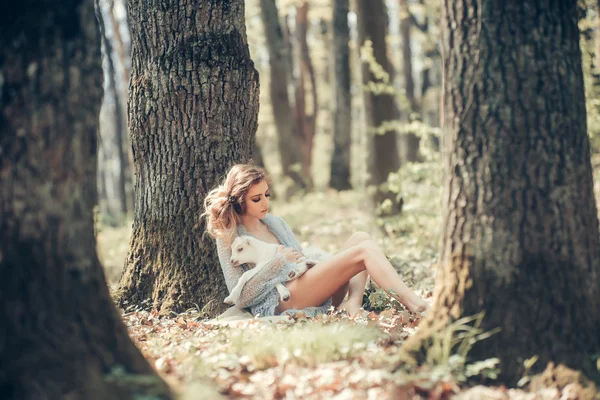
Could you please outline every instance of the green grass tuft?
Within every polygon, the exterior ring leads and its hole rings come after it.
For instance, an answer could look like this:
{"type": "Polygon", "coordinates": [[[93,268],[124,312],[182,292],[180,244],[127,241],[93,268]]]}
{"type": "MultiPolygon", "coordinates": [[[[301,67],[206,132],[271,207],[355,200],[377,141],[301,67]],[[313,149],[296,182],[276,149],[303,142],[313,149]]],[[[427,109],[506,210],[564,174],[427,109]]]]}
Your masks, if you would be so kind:
{"type": "Polygon", "coordinates": [[[242,357],[246,356],[256,368],[263,369],[290,362],[306,366],[315,366],[321,363],[348,359],[365,350],[384,334],[380,330],[370,327],[340,322],[324,325],[318,322],[310,322],[305,324],[298,324],[288,327],[281,327],[274,331],[267,330],[258,332],[254,331],[247,332],[243,331],[235,332],[231,338],[230,352],[235,353],[242,357]]]}

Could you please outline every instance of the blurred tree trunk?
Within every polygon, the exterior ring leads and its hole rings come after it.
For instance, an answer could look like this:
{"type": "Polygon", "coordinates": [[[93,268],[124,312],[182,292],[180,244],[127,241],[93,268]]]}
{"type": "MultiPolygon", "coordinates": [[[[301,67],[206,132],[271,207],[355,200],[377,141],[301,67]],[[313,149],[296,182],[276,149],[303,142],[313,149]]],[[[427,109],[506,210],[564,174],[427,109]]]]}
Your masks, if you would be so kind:
{"type": "MultiPolygon", "coordinates": [[[[123,23],[125,22],[126,30],[128,29],[126,22],[117,18],[115,11],[115,0],[113,0],[109,0],[109,12],[111,23],[113,30],[113,35],[116,45],[116,51],[119,57],[120,65],[122,66],[121,70],[123,87],[123,94],[126,98],[128,94],[127,86],[128,88],[131,69],[131,53],[130,55],[131,48],[129,40],[125,41],[121,32],[123,23]]],[[[126,6],[123,4],[125,11],[126,13],[126,6]]],[[[116,1],[121,2],[124,0],[117,0],[116,1]]]]}
{"type": "Polygon", "coordinates": [[[257,127],[258,105],[258,75],[250,58],[244,20],[244,2],[240,0],[225,2],[183,0],[166,5],[162,2],[134,0],[128,2],[132,45],[132,70],[129,105],[130,132],[136,168],[135,215],[129,253],[121,280],[119,300],[122,305],[152,300],[152,306],[163,314],[199,306],[212,314],[225,308],[222,302],[227,292],[213,240],[203,237],[205,222],[199,220],[205,196],[221,179],[232,164],[249,161],[257,127]]]}
{"type": "MultiPolygon", "coordinates": [[[[421,86],[420,90],[422,100],[430,87],[435,86],[434,80],[432,76],[434,64],[431,59],[439,59],[440,55],[437,45],[432,46],[430,45],[423,48],[423,57],[424,55],[423,65],[421,73],[421,86]]],[[[416,26],[422,33],[426,37],[430,35],[429,30],[430,20],[429,16],[425,13],[424,22],[420,25],[412,14],[410,16],[413,26],[416,26]]],[[[427,7],[425,0],[419,0],[420,7],[427,7]]]]}
{"type": "Polygon", "coordinates": [[[269,55],[270,79],[269,86],[271,101],[275,123],[278,135],[278,142],[283,174],[291,179],[298,188],[307,188],[307,180],[299,168],[303,162],[302,154],[299,150],[300,146],[296,133],[295,119],[288,92],[288,76],[292,67],[290,59],[288,46],[285,41],[280,22],[275,0],[260,0],[261,12],[269,55]]]}
{"type": "Polygon", "coordinates": [[[0,17],[0,75],[2,79],[0,110],[0,316],[0,389],[3,399],[126,399],[144,395],[144,389],[130,382],[144,380],[155,398],[170,398],[168,389],[130,339],[110,296],[101,264],[97,259],[92,210],[97,200],[96,179],[97,125],[102,96],[102,75],[100,39],[92,0],[76,1],[19,2],[5,9],[0,17]],[[118,376],[130,378],[125,382],[118,376]]]}
{"type": "Polygon", "coordinates": [[[257,165],[263,168],[264,169],[265,168],[264,159],[263,159],[261,147],[259,145],[257,140],[254,140],[252,147],[251,159],[255,165],[257,165]]]}
{"type": "MultiPolygon", "coordinates": [[[[386,92],[377,94],[370,90],[364,90],[365,111],[369,140],[369,185],[379,185],[385,183],[390,172],[396,172],[400,166],[400,161],[397,143],[397,133],[396,129],[390,129],[382,134],[374,134],[373,130],[379,128],[385,123],[399,121],[400,113],[393,94],[386,92]]],[[[374,0],[372,1],[356,1],[357,9],[358,41],[361,48],[367,39],[372,42],[373,52],[375,60],[389,76],[389,86],[393,80],[393,69],[388,57],[387,51],[386,38],[388,26],[388,18],[383,0],[374,0]]],[[[363,85],[367,85],[371,82],[381,82],[370,69],[367,62],[363,62],[362,69],[363,85]]]]}
{"type": "Polygon", "coordinates": [[[349,0],[333,0],[333,46],[332,50],[334,59],[333,97],[334,101],[333,118],[333,124],[334,146],[331,160],[330,187],[339,190],[351,189],[350,173],[351,129],[350,58],[350,50],[349,45],[350,35],[348,22],[349,0]]]}
{"type": "MultiPolygon", "coordinates": [[[[129,29],[127,24],[125,0],[109,0],[109,16],[113,31],[112,38],[115,44],[115,49],[119,59],[120,70],[121,74],[121,92],[123,115],[126,115],[127,110],[128,89],[131,70],[131,51],[129,29]],[[115,7],[117,3],[125,12],[125,17],[117,18],[115,7]]],[[[128,210],[133,210],[133,180],[134,172],[133,157],[130,139],[126,133],[123,137],[122,148],[126,156],[123,170],[126,184],[126,194],[128,210]]],[[[127,118],[123,118],[124,131],[128,132],[128,123],[127,118]]]]}
{"type": "MultiPolygon", "coordinates": [[[[408,5],[408,0],[399,0],[400,24],[400,31],[402,50],[402,58],[404,85],[406,96],[409,103],[411,112],[420,112],[418,104],[415,98],[415,87],[413,77],[411,42],[411,28],[412,24],[410,16],[410,11],[408,5]]],[[[418,152],[419,154],[419,138],[414,134],[409,133],[401,135],[401,162],[414,162],[419,161],[418,152]]]]}
{"type": "Polygon", "coordinates": [[[296,24],[295,28],[296,38],[295,46],[297,65],[297,75],[294,84],[296,116],[296,133],[300,147],[302,158],[302,165],[304,176],[307,177],[307,182],[310,189],[313,185],[311,168],[312,164],[312,154],[314,138],[316,131],[316,120],[318,112],[318,103],[314,69],[311,60],[307,43],[308,17],[309,3],[303,0],[300,5],[296,10],[296,24]],[[307,113],[306,100],[307,83],[310,83],[310,89],[312,104],[312,113],[307,113]]]}
{"type": "Polygon", "coordinates": [[[596,0],[596,23],[597,21],[596,30],[595,51],[595,57],[596,63],[595,63],[599,71],[600,71],[600,0],[596,0]]]}
{"type": "MultiPolygon", "coordinates": [[[[288,92],[293,92],[291,97],[295,99],[294,90],[295,75],[294,72],[295,66],[293,54],[294,54],[294,46],[291,44],[294,40],[290,26],[291,16],[286,14],[281,17],[283,32],[283,38],[285,47],[287,51],[285,55],[287,59],[287,64],[289,67],[287,71],[288,88],[288,92]]],[[[295,119],[295,113],[294,116],[295,119]]]]}
{"type": "MultiPolygon", "coordinates": [[[[123,108],[121,101],[121,94],[117,89],[116,79],[117,74],[113,57],[113,47],[107,35],[106,20],[110,21],[100,0],[95,0],[96,16],[99,23],[104,62],[107,68],[104,74],[107,79],[105,86],[106,90],[103,101],[103,107],[108,107],[110,117],[106,119],[101,119],[99,155],[102,160],[98,167],[102,169],[98,177],[102,180],[103,196],[98,199],[102,214],[107,214],[115,221],[123,221],[127,214],[127,199],[125,187],[125,171],[127,167],[127,162],[123,147],[126,125],[124,121],[123,108]],[[112,122],[112,126],[102,126],[104,121],[112,122]]],[[[109,25],[112,33],[112,24],[109,25]]]]}
{"type": "Polygon", "coordinates": [[[500,332],[475,345],[470,354],[476,360],[500,357],[503,383],[515,384],[525,371],[521,360],[538,355],[537,369],[543,369],[549,360],[582,370],[597,379],[598,373],[592,356],[600,351],[600,264],[600,249],[597,210],[594,198],[576,7],[575,2],[542,3],[532,0],[506,3],[483,0],[462,0],[444,8],[442,21],[444,65],[444,132],[443,141],[445,160],[444,227],[435,307],[406,347],[411,349],[450,322],[485,311],[482,327],[486,331],[500,327],[500,332]]]}

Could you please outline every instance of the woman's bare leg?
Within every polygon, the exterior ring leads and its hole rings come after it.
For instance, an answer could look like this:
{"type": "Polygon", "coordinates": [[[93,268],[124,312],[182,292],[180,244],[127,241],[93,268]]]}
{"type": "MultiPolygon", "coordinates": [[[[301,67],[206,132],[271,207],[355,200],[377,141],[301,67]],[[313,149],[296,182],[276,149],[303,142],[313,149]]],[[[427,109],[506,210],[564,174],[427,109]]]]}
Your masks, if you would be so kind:
{"type": "MultiPolygon", "coordinates": [[[[339,309],[347,311],[351,315],[355,315],[362,305],[363,297],[366,284],[368,277],[368,271],[364,270],[350,279],[350,281],[337,291],[336,291],[332,297],[332,302],[333,306],[339,309]],[[346,294],[348,294],[348,298],[345,300],[346,294]]],[[[362,232],[357,232],[350,237],[343,245],[342,249],[347,249],[360,243],[371,239],[371,237],[368,233],[362,232]]]]}
{"type": "Polygon", "coordinates": [[[376,243],[371,240],[367,240],[340,252],[328,260],[318,263],[299,278],[286,283],[291,294],[289,302],[280,303],[277,311],[281,312],[290,309],[300,309],[308,307],[321,305],[355,276],[366,270],[378,285],[391,293],[397,299],[409,309],[413,311],[424,311],[427,307],[427,303],[409,289],[402,280],[376,243]]]}

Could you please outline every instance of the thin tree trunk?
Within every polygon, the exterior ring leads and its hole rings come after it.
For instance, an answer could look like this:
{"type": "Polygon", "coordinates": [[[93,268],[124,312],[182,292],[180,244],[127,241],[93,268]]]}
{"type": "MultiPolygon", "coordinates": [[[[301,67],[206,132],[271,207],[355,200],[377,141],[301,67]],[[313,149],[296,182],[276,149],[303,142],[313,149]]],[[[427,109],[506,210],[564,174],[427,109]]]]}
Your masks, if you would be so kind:
{"type": "MultiPolygon", "coordinates": [[[[408,5],[408,0],[399,0],[400,24],[400,32],[402,47],[402,58],[404,85],[406,96],[410,105],[410,112],[420,112],[419,107],[415,97],[415,87],[413,77],[411,42],[411,28],[412,24],[410,16],[410,11],[408,5]]],[[[402,134],[401,141],[401,162],[414,162],[419,161],[418,152],[419,154],[419,139],[414,133],[402,134]]]]}
{"type": "Polygon", "coordinates": [[[595,54],[595,63],[597,70],[597,72],[600,71],[600,0],[597,0],[596,5],[596,19],[597,23],[596,27],[595,54]]]}
{"type": "Polygon", "coordinates": [[[223,300],[227,293],[213,240],[203,237],[205,221],[199,221],[205,195],[219,182],[232,164],[249,161],[257,127],[258,105],[258,75],[250,58],[245,29],[243,0],[216,2],[207,0],[190,2],[182,0],[168,6],[161,2],[133,0],[128,3],[132,38],[132,70],[129,105],[130,132],[136,169],[135,215],[129,253],[121,283],[120,304],[140,303],[147,299],[162,313],[185,310],[197,306],[211,313],[224,309],[223,300]]]}
{"type": "Polygon", "coordinates": [[[444,225],[435,309],[407,345],[411,348],[446,323],[484,311],[483,330],[501,328],[500,332],[476,345],[470,353],[473,359],[501,358],[502,381],[513,385],[523,375],[523,359],[538,355],[537,369],[543,369],[549,360],[582,370],[598,379],[598,371],[591,356],[600,350],[600,247],[596,204],[594,199],[576,7],[575,2],[542,2],[531,0],[505,3],[482,0],[462,0],[444,8],[442,21],[444,70],[444,128],[443,143],[445,158],[444,225]]]}
{"type": "MultiPolygon", "coordinates": [[[[117,18],[115,11],[115,1],[119,2],[127,13],[125,4],[121,3],[125,0],[109,0],[109,13],[110,19],[113,29],[113,38],[116,45],[116,51],[119,57],[119,62],[121,74],[121,94],[123,114],[126,114],[127,110],[128,89],[131,71],[131,55],[130,36],[128,32],[127,18],[117,18]]],[[[125,181],[127,205],[128,211],[133,209],[133,180],[134,170],[131,143],[127,134],[122,136],[122,151],[125,156],[123,166],[123,170],[125,181]]],[[[123,128],[127,133],[128,129],[127,118],[123,118],[123,128]]]]}
{"type": "MultiPolygon", "coordinates": [[[[376,94],[365,89],[365,110],[369,141],[369,184],[378,185],[385,183],[390,172],[396,172],[400,166],[400,161],[397,144],[397,130],[389,130],[383,134],[373,134],[372,131],[387,122],[398,121],[400,117],[400,113],[393,95],[388,93],[376,94]]],[[[389,76],[389,83],[393,82],[393,69],[387,54],[386,38],[388,22],[386,10],[383,0],[363,1],[357,1],[358,38],[359,46],[363,46],[366,40],[372,40],[373,52],[376,61],[389,76]]],[[[378,81],[370,70],[368,64],[363,62],[362,67],[363,85],[367,85],[371,81],[378,81]]]]}
{"type": "MultiPolygon", "coordinates": [[[[103,176],[106,180],[105,188],[111,187],[110,193],[114,194],[114,199],[107,196],[105,200],[109,205],[114,202],[118,203],[117,207],[105,207],[116,221],[122,221],[127,216],[127,197],[125,187],[125,171],[127,167],[127,163],[123,147],[123,139],[125,135],[123,131],[126,127],[121,100],[121,94],[117,89],[116,78],[117,74],[113,57],[113,47],[107,35],[106,23],[108,19],[103,8],[103,2],[96,0],[96,14],[99,24],[102,41],[103,56],[107,67],[105,74],[107,78],[106,91],[104,98],[104,106],[110,106],[113,125],[100,129],[100,133],[106,134],[102,139],[101,144],[105,158],[103,165],[105,169],[103,176]]],[[[111,33],[113,24],[109,24],[111,33]]]]}
{"type": "Polygon", "coordinates": [[[307,42],[308,20],[309,4],[304,0],[296,10],[296,49],[296,57],[298,69],[298,75],[295,82],[296,132],[300,146],[304,174],[307,178],[309,187],[312,187],[312,155],[313,145],[316,128],[316,120],[318,112],[318,103],[315,79],[315,75],[310,56],[307,42]],[[310,89],[312,104],[312,114],[307,112],[306,102],[307,80],[310,85],[310,89]]]}
{"type": "Polygon", "coordinates": [[[289,54],[280,23],[275,0],[260,0],[262,21],[264,26],[269,57],[270,77],[269,86],[271,101],[275,123],[278,134],[278,142],[283,174],[291,178],[295,185],[301,188],[307,188],[307,179],[297,167],[303,163],[302,155],[298,150],[300,146],[296,133],[295,117],[289,100],[288,87],[289,83],[288,78],[291,67],[289,54]]]}
{"type": "Polygon", "coordinates": [[[132,382],[144,380],[155,398],[170,398],[167,388],[131,341],[109,294],[102,267],[96,253],[92,211],[97,199],[96,183],[97,125],[102,96],[102,72],[99,34],[95,19],[93,0],[80,1],[51,1],[33,4],[28,1],[14,4],[0,15],[0,75],[2,79],[0,111],[0,287],[0,390],[3,399],[127,399],[145,395],[145,390],[132,382]]]}
{"type": "MultiPolygon", "coordinates": [[[[423,51],[423,55],[426,61],[422,68],[421,75],[421,98],[423,99],[428,89],[434,85],[432,82],[432,76],[433,62],[427,61],[439,57],[439,51],[437,45],[432,48],[428,48],[423,51]]],[[[429,28],[430,22],[427,14],[424,19],[424,23],[420,24],[415,20],[414,16],[410,15],[413,25],[418,27],[424,36],[429,35],[429,28]]],[[[422,7],[426,7],[425,0],[420,0],[419,3],[422,7]]]]}
{"type": "MultiPolygon", "coordinates": [[[[131,50],[129,40],[126,43],[121,32],[122,21],[117,18],[115,12],[115,0],[109,0],[110,4],[109,11],[110,18],[113,29],[113,33],[116,45],[116,49],[121,65],[121,78],[123,85],[123,95],[126,99],[128,95],[128,88],[131,71],[131,56],[130,52],[131,50]]],[[[116,0],[121,1],[123,0],[116,0]]]]}
{"type": "Polygon", "coordinates": [[[350,70],[350,34],[348,22],[349,0],[333,0],[333,46],[332,50],[334,59],[333,97],[334,101],[333,120],[334,147],[331,162],[330,187],[339,190],[351,189],[350,172],[351,137],[351,104],[350,83],[351,79],[350,70]]]}
{"type": "Polygon", "coordinates": [[[263,168],[265,168],[264,160],[262,154],[262,152],[257,140],[255,140],[253,144],[252,149],[251,159],[255,165],[257,165],[263,168]]]}

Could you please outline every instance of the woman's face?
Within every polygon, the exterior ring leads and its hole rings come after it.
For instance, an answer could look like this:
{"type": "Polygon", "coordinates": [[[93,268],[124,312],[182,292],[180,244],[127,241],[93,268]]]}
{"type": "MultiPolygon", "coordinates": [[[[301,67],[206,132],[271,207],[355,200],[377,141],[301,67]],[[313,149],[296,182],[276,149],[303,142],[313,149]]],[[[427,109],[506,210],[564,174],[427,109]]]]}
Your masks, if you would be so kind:
{"type": "Polygon", "coordinates": [[[267,182],[264,180],[250,187],[247,193],[245,201],[245,215],[255,217],[261,219],[265,217],[268,211],[269,204],[270,190],[267,182]]]}

